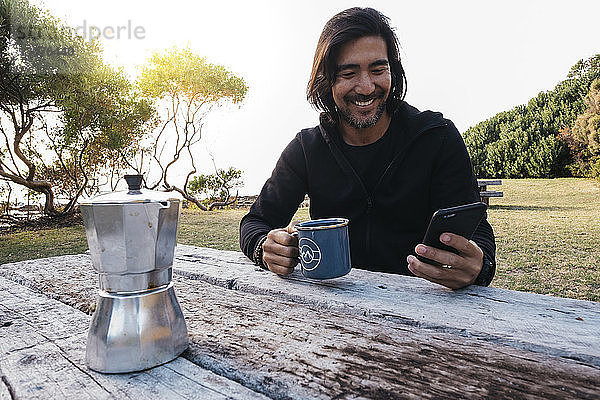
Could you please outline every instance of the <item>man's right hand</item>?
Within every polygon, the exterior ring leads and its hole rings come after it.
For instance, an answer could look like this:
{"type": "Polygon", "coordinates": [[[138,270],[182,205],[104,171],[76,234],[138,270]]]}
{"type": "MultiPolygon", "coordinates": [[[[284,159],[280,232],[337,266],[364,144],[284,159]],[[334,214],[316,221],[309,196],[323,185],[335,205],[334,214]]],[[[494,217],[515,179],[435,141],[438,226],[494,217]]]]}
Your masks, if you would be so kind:
{"type": "Polygon", "coordinates": [[[295,230],[293,221],[288,227],[271,230],[268,234],[266,240],[263,244],[263,261],[270,271],[280,275],[288,275],[292,273],[298,262],[299,253],[298,244],[298,238],[292,234],[295,230]]]}

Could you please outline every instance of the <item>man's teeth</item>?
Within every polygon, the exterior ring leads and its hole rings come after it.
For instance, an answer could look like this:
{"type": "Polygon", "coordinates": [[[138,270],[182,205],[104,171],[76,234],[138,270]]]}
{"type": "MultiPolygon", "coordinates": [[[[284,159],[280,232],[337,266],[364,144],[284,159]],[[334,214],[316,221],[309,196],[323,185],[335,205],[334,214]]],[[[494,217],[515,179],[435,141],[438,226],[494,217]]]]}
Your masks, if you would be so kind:
{"type": "Polygon", "coordinates": [[[367,101],[362,102],[362,101],[355,100],[354,103],[355,104],[359,106],[367,106],[371,104],[375,101],[375,98],[373,98],[367,101]]]}

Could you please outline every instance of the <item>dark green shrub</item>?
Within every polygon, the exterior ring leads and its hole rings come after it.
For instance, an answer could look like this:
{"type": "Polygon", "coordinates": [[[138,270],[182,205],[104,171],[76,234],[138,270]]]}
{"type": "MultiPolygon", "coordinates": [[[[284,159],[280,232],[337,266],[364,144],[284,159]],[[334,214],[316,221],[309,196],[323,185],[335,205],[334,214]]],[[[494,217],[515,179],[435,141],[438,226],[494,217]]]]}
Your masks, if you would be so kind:
{"type": "Polygon", "coordinates": [[[556,85],[553,90],[540,93],[526,104],[517,106],[510,111],[502,112],[487,120],[467,130],[463,135],[472,160],[475,173],[478,177],[514,178],[549,178],[573,175],[571,166],[572,158],[567,143],[559,138],[559,132],[572,126],[577,118],[586,108],[585,98],[593,80],[600,77],[600,54],[587,60],[583,60],[574,65],[565,80],[556,85]]]}

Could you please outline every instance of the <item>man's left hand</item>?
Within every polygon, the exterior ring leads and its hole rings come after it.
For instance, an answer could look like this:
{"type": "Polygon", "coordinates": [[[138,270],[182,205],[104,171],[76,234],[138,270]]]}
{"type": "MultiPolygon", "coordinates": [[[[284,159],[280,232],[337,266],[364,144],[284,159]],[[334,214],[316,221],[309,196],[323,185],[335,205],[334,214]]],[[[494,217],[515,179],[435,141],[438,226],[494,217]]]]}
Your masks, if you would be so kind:
{"type": "Polygon", "coordinates": [[[422,256],[442,264],[442,267],[429,264],[422,262],[413,255],[407,256],[408,267],[411,272],[417,276],[453,289],[461,288],[472,284],[476,279],[482,269],[483,261],[483,251],[476,243],[456,234],[448,233],[443,233],[440,237],[440,241],[445,244],[458,250],[459,254],[453,253],[422,244],[418,244],[415,249],[416,253],[422,256]]]}

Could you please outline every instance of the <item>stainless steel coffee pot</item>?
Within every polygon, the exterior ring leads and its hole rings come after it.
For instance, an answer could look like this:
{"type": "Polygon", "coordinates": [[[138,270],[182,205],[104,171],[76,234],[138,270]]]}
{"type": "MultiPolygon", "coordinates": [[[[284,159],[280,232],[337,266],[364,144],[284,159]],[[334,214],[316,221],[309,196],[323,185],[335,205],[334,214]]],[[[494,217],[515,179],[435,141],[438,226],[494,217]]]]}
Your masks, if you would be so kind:
{"type": "Polygon", "coordinates": [[[186,324],[171,281],[177,228],[181,204],[180,200],[171,194],[141,189],[142,175],[126,175],[129,191],[111,193],[80,202],[93,267],[99,275],[99,291],[96,308],[89,329],[86,352],[86,364],[93,370],[110,373],[128,372],[146,369],[172,360],[187,348],[188,338],[186,324]]]}

